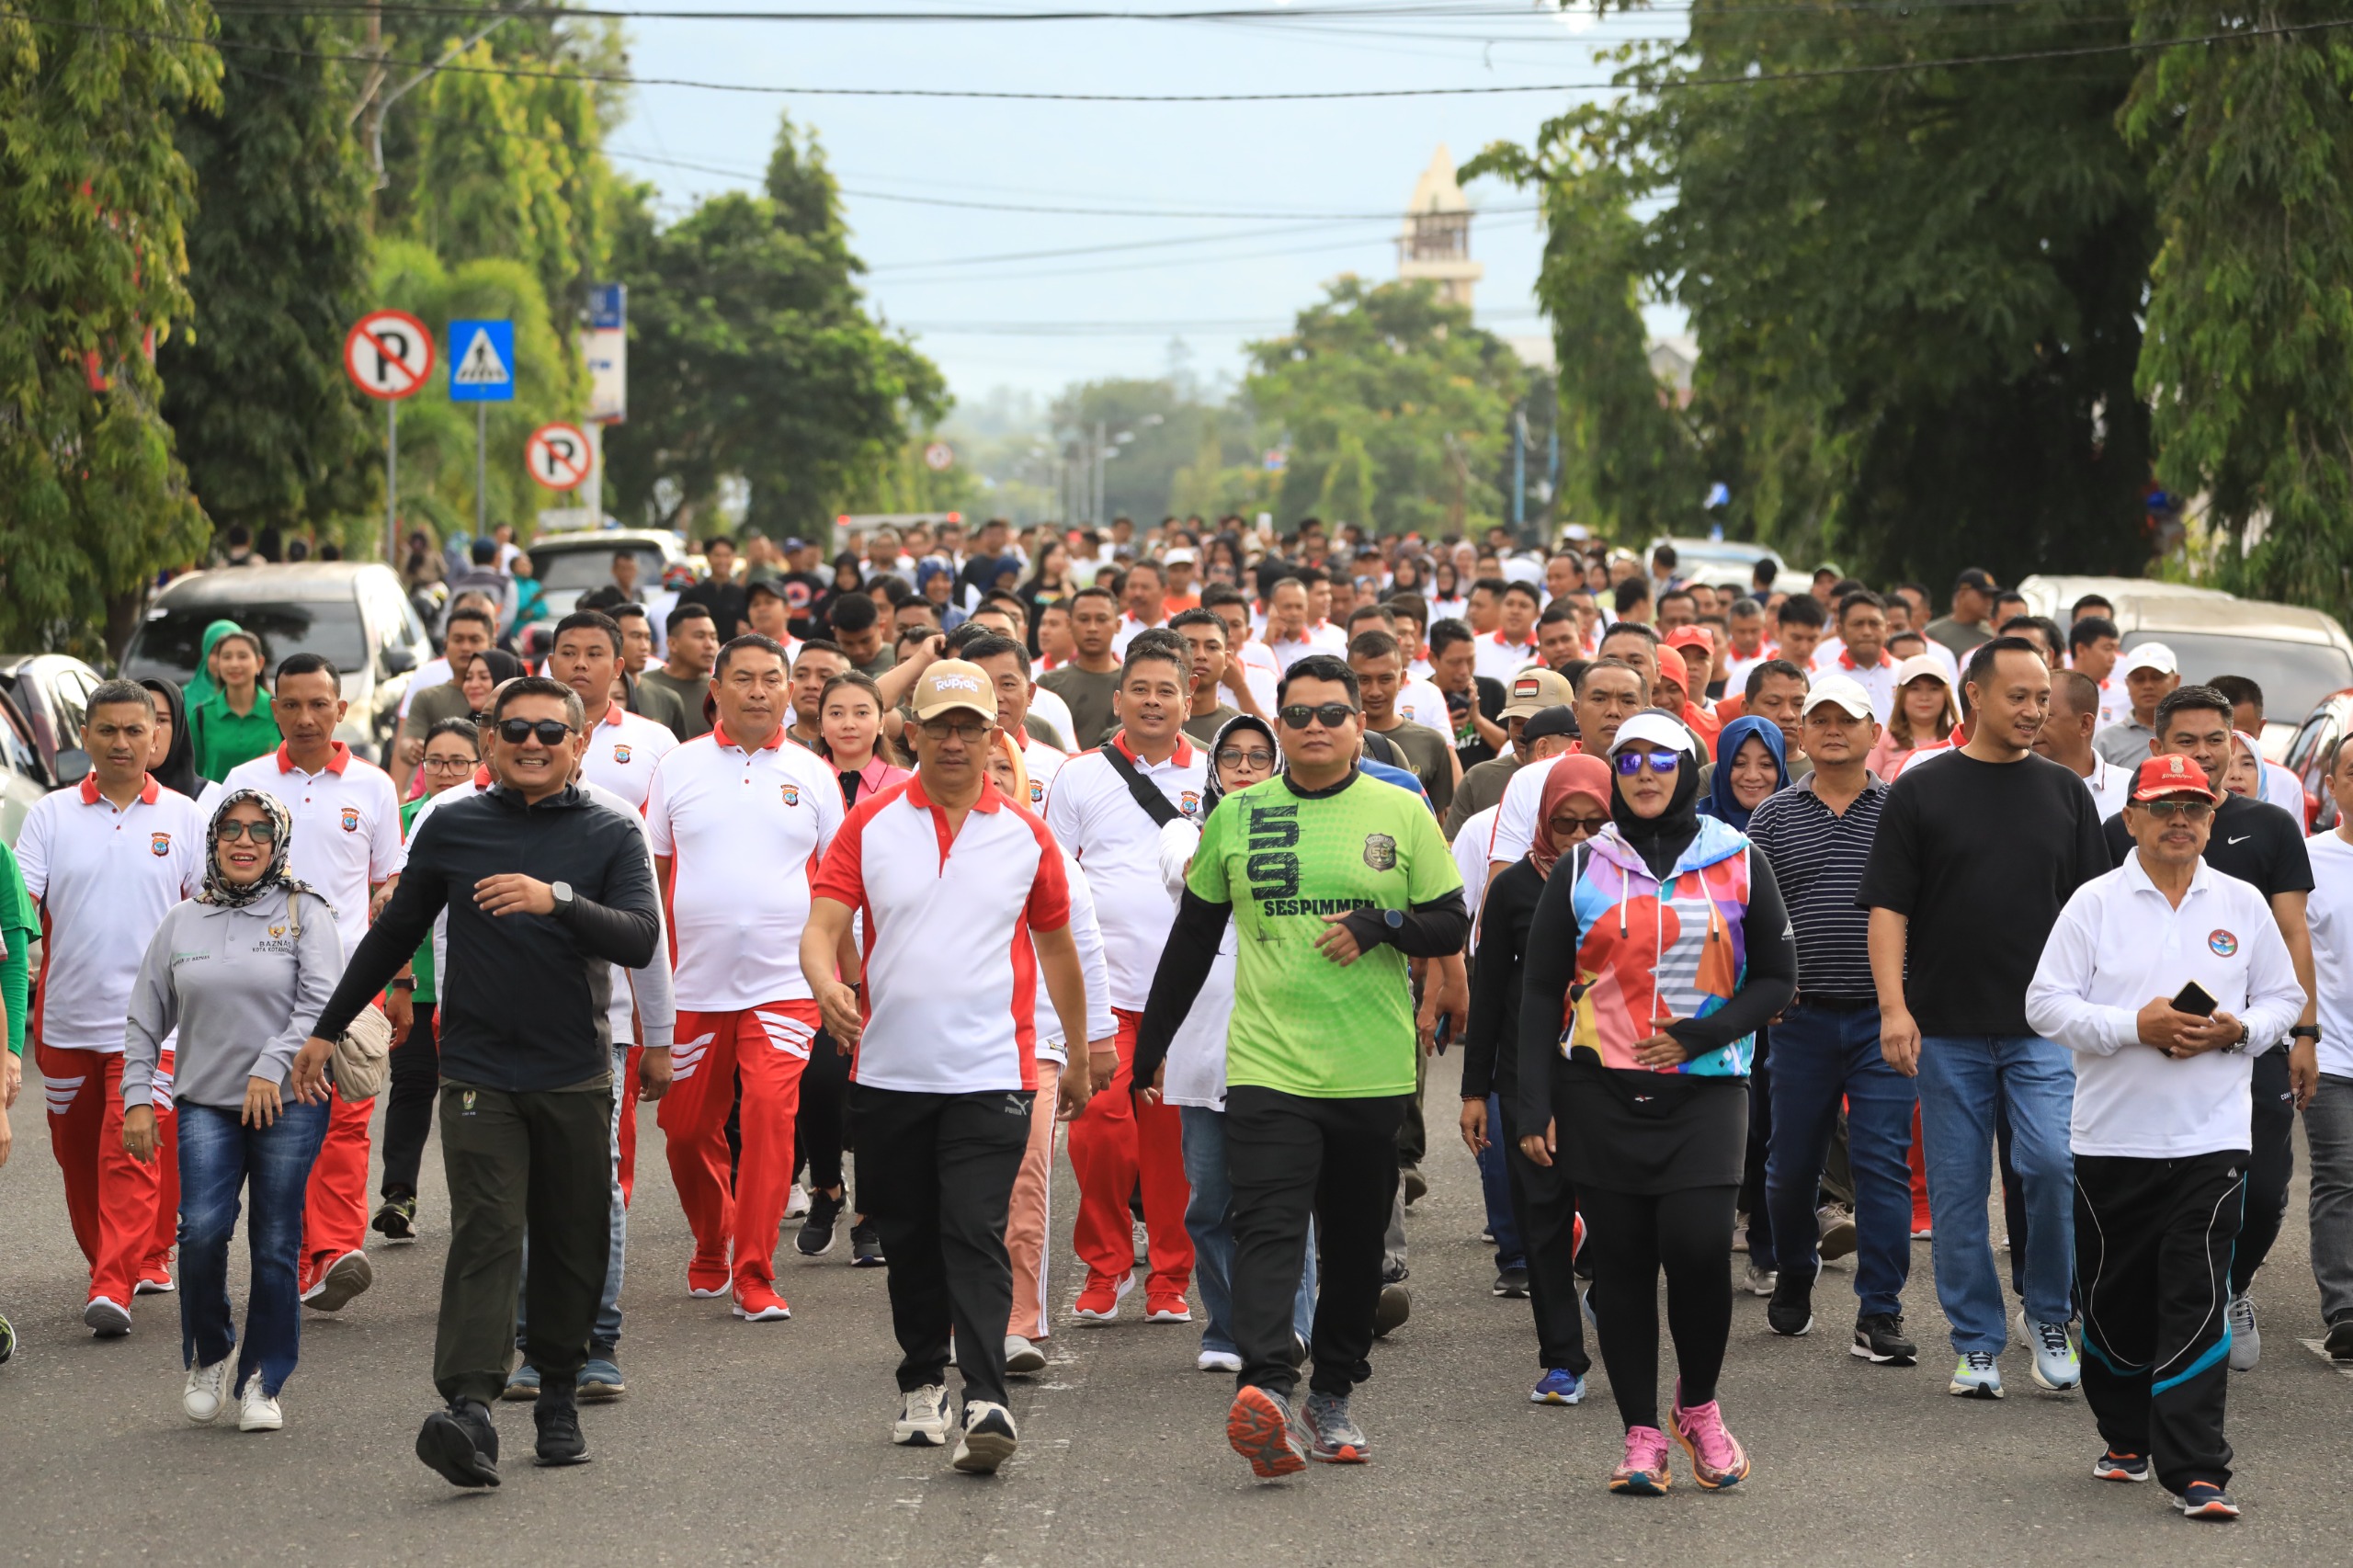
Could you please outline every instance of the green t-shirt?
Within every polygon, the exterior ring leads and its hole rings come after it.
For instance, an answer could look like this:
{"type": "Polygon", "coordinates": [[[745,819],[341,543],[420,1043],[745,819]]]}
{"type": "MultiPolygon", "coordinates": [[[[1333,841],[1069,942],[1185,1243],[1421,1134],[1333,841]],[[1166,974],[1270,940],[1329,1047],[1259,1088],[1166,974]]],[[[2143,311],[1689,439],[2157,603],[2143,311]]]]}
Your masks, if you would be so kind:
{"type": "MultiPolygon", "coordinates": [[[[412,973],[416,983],[412,1001],[420,1006],[435,1003],[436,999],[432,941],[429,937],[420,946],[412,961],[412,973]]],[[[430,797],[420,797],[402,803],[400,807],[400,820],[404,839],[411,833],[415,819],[430,797]]]]}
{"type": "Polygon", "coordinates": [[[1462,886],[1461,874],[1431,813],[1417,796],[1359,774],[1331,796],[1302,798],[1279,776],[1225,798],[1205,824],[1188,880],[1190,890],[1204,901],[1231,904],[1239,939],[1234,1003],[1228,1028],[1227,1081],[1315,1098],[1368,1098],[1414,1093],[1417,1046],[1406,956],[1385,943],[1342,968],[1313,946],[1327,926],[1323,915],[1370,907],[1404,910],[1438,900],[1462,886]]]}
{"type": "Polygon", "coordinates": [[[232,769],[244,762],[274,751],[282,740],[271,709],[269,693],[256,688],[252,711],[241,716],[230,708],[226,692],[217,692],[188,709],[195,768],[199,777],[211,781],[222,782],[232,769]]]}
{"type": "Polygon", "coordinates": [[[29,948],[40,936],[39,915],[24,882],[12,849],[0,842],[0,941],[5,941],[6,956],[0,959],[0,1011],[5,1011],[5,1018],[0,1018],[0,1047],[21,1056],[25,1040],[28,994],[29,948]]]}

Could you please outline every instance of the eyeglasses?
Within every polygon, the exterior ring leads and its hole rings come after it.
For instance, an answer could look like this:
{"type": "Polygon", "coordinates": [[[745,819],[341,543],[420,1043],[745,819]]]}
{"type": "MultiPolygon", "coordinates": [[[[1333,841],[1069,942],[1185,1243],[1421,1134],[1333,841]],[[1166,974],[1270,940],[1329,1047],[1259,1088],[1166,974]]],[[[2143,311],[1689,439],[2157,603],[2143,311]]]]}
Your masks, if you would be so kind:
{"type": "Polygon", "coordinates": [[[233,820],[221,823],[216,831],[221,841],[234,843],[250,837],[256,846],[273,846],[277,838],[277,829],[274,823],[266,820],[252,822],[233,820]]]}
{"type": "Polygon", "coordinates": [[[423,767],[427,770],[452,771],[468,771],[478,766],[475,758],[450,756],[438,757],[428,756],[423,759],[423,767]]]}
{"type": "Polygon", "coordinates": [[[952,737],[969,744],[977,744],[984,739],[991,726],[976,720],[954,722],[943,718],[921,721],[920,728],[926,736],[935,741],[946,741],[952,737]]]}
{"type": "Polygon", "coordinates": [[[1670,751],[1640,752],[1630,750],[1619,753],[1615,760],[1617,772],[1623,777],[1631,778],[1640,774],[1646,765],[1653,774],[1667,774],[1676,771],[1681,763],[1681,753],[1670,751]]]}
{"type": "Polygon", "coordinates": [[[1244,750],[1229,747],[1216,753],[1213,759],[1218,766],[1223,767],[1247,767],[1256,769],[1271,769],[1275,763],[1275,756],[1271,751],[1261,749],[1244,750]]]}
{"type": "Polygon", "coordinates": [[[2211,814],[2215,806],[2209,801],[2174,798],[2140,802],[2154,819],[2166,820],[2178,816],[2191,822],[2206,821],[2211,814]]]}
{"type": "Polygon", "coordinates": [[[1573,840],[1590,836],[1597,833],[1611,821],[1607,815],[1590,816],[1557,816],[1552,819],[1550,824],[1555,837],[1573,840]]]}
{"type": "Polygon", "coordinates": [[[522,745],[535,734],[544,746],[552,747],[559,745],[574,733],[564,722],[551,720],[533,721],[518,718],[509,718],[499,721],[498,730],[501,739],[510,745],[522,745]]]}
{"type": "Polygon", "coordinates": [[[1300,704],[1283,706],[1279,711],[1281,722],[1287,728],[1304,731],[1312,722],[1320,722],[1325,729],[1336,729],[1356,717],[1357,710],[1347,704],[1336,702],[1313,706],[1300,704]]]}

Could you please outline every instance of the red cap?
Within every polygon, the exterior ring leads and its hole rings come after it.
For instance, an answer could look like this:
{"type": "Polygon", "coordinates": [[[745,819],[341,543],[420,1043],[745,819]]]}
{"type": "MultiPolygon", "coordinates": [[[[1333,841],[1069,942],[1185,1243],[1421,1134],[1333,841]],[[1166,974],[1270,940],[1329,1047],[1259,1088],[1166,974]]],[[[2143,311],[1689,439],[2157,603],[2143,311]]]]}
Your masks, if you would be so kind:
{"type": "Polygon", "coordinates": [[[1666,646],[1676,649],[1695,647],[1712,654],[1714,646],[1711,636],[1706,628],[1696,625],[1684,625],[1677,628],[1668,633],[1665,640],[1666,646]]]}
{"type": "Polygon", "coordinates": [[[2137,773],[2135,785],[2129,798],[2137,803],[2180,794],[2196,794],[2212,801],[2219,798],[2203,768],[2196,760],[2182,755],[2153,756],[2141,763],[2137,773]]]}

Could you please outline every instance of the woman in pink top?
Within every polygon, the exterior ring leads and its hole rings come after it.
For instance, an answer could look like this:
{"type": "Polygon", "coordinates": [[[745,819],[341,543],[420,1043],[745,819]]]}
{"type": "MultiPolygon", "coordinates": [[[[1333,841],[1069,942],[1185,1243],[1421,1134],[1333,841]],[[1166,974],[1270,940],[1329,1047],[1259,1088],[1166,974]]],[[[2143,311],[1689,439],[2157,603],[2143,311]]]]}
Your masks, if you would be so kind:
{"type": "Polygon", "coordinates": [[[1921,654],[1904,661],[1897,668],[1894,708],[1866,760],[1868,771],[1883,780],[1892,780],[1916,750],[1939,748],[1949,744],[1958,717],[1953,693],[1940,665],[1932,655],[1921,654]]]}

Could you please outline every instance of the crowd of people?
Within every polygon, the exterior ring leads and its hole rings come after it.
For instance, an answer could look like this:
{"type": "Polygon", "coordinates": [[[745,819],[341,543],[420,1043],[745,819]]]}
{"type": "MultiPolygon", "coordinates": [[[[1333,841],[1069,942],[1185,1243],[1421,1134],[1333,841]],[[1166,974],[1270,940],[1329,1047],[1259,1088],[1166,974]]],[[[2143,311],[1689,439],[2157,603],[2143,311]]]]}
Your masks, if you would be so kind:
{"type": "Polygon", "coordinates": [[[518,619],[504,539],[476,540],[378,767],[344,744],[338,671],[223,621],[188,683],[108,681],[87,701],[87,778],[40,801],[0,869],[9,1105],[32,1045],[97,1336],[129,1335],[141,1297],[177,1293],[187,1418],[278,1430],[306,1312],[347,1312],[374,1284],[368,1247],[449,1235],[422,1461],[460,1487],[499,1484],[498,1402],[531,1401],[540,1464],[586,1458],[578,1404],[621,1398],[622,1280],[642,1102],[649,1100],[692,1241],[682,1285],[749,1325],[789,1320],[781,1245],[883,1269],[899,1360],[890,1437],[990,1473],[1019,1447],[1007,1379],[1040,1372],[1055,1322],[1049,1199],[1058,1142],[1078,1187],[1074,1321],[1194,1324],[1197,1367],[1236,1379],[1225,1437],[1262,1478],[1373,1456],[1354,1392],[1412,1305],[1406,1218],[1427,1187],[1430,1080],[1459,1071],[1458,1133],[1478,1165],[1497,1296],[1529,1301],[1539,1404],[1579,1404],[1597,1350],[1626,1439],[1611,1492],[1665,1493],[1676,1447],[1702,1489],[1751,1475],[1717,1391],[1742,1288],[1776,1335],[1804,1336],[1830,1311],[1824,1263],[1852,1256],[1853,1356],[1878,1368],[1921,1360],[1904,1299],[1915,1243],[1929,1244],[1957,1397],[1999,1399],[2014,1346],[2037,1389],[2082,1392],[2097,1430],[2097,1478],[2157,1482],[2188,1517],[2234,1518],[2225,1392],[2261,1355],[2249,1289],[2284,1223],[2299,1112],[2310,1137],[2312,1255],[2328,1355],[2353,1360],[2353,826],[2308,835],[2311,801],[2260,755],[2261,690],[2237,676],[2187,685],[2169,649],[2122,641],[2097,597],[2057,623],[1972,568],[1937,608],[1916,584],[1882,593],[1824,566],[1807,592],[1683,577],[1674,552],[1415,539],[1169,519],[1151,529],[873,528],[826,565],[804,540],[706,540],[704,576],[650,595],[630,552],[565,615],[518,619]],[[254,1269],[240,1342],[226,1273],[241,1205],[254,1269]],[[421,1211],[419,1169],[438,1119],[448,1212],[421,1211]],[[2008,1267],[1988,1221],[1998,1171],[2008,1267]]]}

